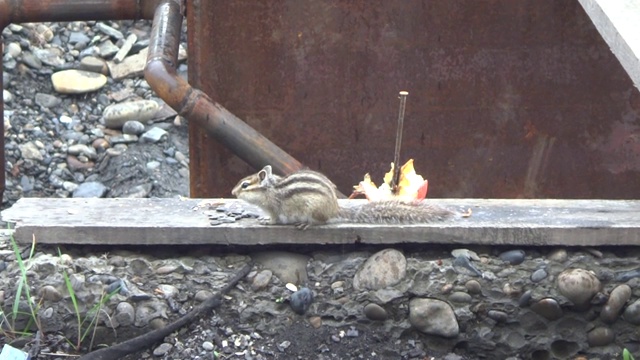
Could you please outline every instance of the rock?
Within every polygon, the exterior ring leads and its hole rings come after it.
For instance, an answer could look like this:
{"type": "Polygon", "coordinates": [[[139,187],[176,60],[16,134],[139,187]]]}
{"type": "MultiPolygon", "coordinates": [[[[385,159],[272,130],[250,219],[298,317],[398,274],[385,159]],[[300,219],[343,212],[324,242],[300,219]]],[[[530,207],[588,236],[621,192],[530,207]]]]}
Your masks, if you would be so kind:
{"type": "Polygon", "coordinates": [[[116,320],[120,326],[130,326],[134,323],[135,317],[135,309],[130,303],[126,302],[119,302],[116,308],[115,315],[114,315],[116,320]]]}
{"type": "Polygon", "coordinates": [[[566,250],[567,249],[561,248],[553,251],[548,255],[549,260],[555,261],[560,263],[564,262],[568,258],[568,254],[566,250]]]}
{"type": "Polygon", "coordinates": [[[13,101],[13,94],[7,90],[4,90],[3,88],[3,100],[5,103],[9,103],[13,101]]]}
{"type": "Polygon", "coordinates": [[[482,289],[480,283],[476,280],[470,280],[465,283],[465,287],[469,293],[470,294],[480,294],[482,289]]]}
{"type": "Polygon", "coordinates": [[[153,355],[157,357],[161,357],[166,355],[173,349],[173,345],[169,343],[163,343],[156,347],[153,351],[153,355]]]}
{"type": "Polygon", "coordinates": [[[12,57],[12,58],[16,58],[22,53],[22,49],[19,44],[15,42],[8,43],[5,49],[5,53],[12,57]]]}
{"type": "Polygon", "coordinates": [[[313,302],[314,297],[312,291],[305,287],[297,291],[292,294],[290,300],[290,305],[293,311],[302,316],[310,307],[313,302]]]}
{"type": "Polygon", "coordinates": [[[145,125],[140,122],[135,120],[130,120],[126,122],[125,122],[122,127],[122,132],[125,134],[135,135],[139,135],[143,133],[145,129],[145,125]]]}
{"type": "Polygon", "coordinates": [[[117,40],[121,40],[124,39],[124,35],[118,30],[101,22],[97,22],[95,26],[97,30],[117,40]]]}
{"type": "Polygon", "coordinates": [[[458,336],[459,332],[459,326],[453,310],[449,304],[438,299],[414,298],[409,302],[409,321],[414,328],[426,334],[436,335],[449,338],[458,336]]]}
{"type": "Polygon", "coordinates": [[[208,341],[206,341],[202,343],[202,348],[206,351],[213,351],[215,348],[212,342],[208,341]]]}
{"type": "Polygon", "coordinates": [[[551,298],[545,298],[531,304],[531,309],[538,314],[551,321],[559,319],[563,316],[563,310],[555,299],[551,298]]]}
{"type": "Polygon", "coordinates": [[[626,284],[622,284],[613,289],[606,304],[602,309],[600,315],[600,319],[604,322],[610,324],[614,323],[617,319],[627,301],[629,301],[632,292],[630,286],[626,284]]]}
{"type": "Polygon", "coordinates": [[[366,260],[360,269],[356,273],[353,280],[353,287],[357,290],[373,290],[382,289],[397,284],[405,277],[407,265],[406,259],[402,253],[394,249],[386,249],[376,253],[366,260]]]}
{"type": "Polygon", "coordinates": [[[73,198],[99,198],[103,197],[106,193],[108,189],[106,186],[99,182],[86,182],[79,185],[73,193],[73,198]]]}
{"type": "Polygon", "coordinates": [[[26,51],[22,53],[22,62],[29,67],[38,70],[42,68],[42,61],[31,52],[30,51],[26,51]]]}
{"type": "Polygon", "coordinates": [[[307,282],[308,278],[306,267],[309,260],[308,256],[292,253],[276,251],[269,252],[264,252],[253,254],[252,257],[256,263],[261,264],[263,268],[271,270],[274,275],[284,283],[303,284],[307,282]]]}
{"type": "Polygon", "coordinates": [[[109,138],[109,142],[114,145],[121,144],[127,144],[134,143],[138,142],[138,136],[126,134],[122,134],[124,135],[113,136],[109,138]]]}
{"type": "Polygon", "coordinates": [[[104,110],[103,115],[106,127],[114,129],[121,129],[125,123],[130,120],[135,120],[142,122],[152,119],[153,117],[160,107],[157,102],[150,100],[140,100],[136,101],[133,101],[110,105],[104,110]]]}
{"type": "Polygon", "coordinates": [[[42,161],[44,158],[42,154],[39,149],[34,142],[28,142],[24,144],[21,144],[18,146],[20,150],[22,158],[26,160],[31,160],[42,161]]]}
{"type": "Polygon", "coordinates": [[[269,283],[270,282],[273,275],[273,272],[269,270],[262,270],[252,279],[251,283],[251,287],[253,291],[259,291],[265,288],[269,283]]]}
{"type": "Polygon", "coordinates": [[[589,302],[597,292],[602,288],[599,280],[592,272],[582,269],[568,269],[559,274],[557,280],[557,284],[559,292],[579,308],[584,308],[588,306],[589,302]]]}
{"type": "Polygon", "coordinates": [[[512,265],[517,265],[522,263],[525,259],[525,252],[522,250],[511,250],[501,253],[499,256],[500,259],[512,265]]]}
{"type": "Polygon", "coordinates": [[[505,323],[509,320],[509,315],[506,313],[502,311],[494,310],[490,310],[487,312],[487,316],[492,319],[500,323],[505,323]]]}
{"type": "Polygon", "coordinates": [[[118,52],[119,48],[113,44],[110,40],[107,40],[98,45],[99,53],[102,58],[110,58],[116,54],[118,52]]]}
{"type": "Polygon", "coordinates": [[[370,303],[365,306],[363,310],[364,314],[368,319],[376,321],[383,321],[387,319],[388,317],[387,311],[382,307],[374,303],[370,303]]]}
{"type": "Polygon", "coordinates": [[[39,297],[43,299],[44,300],[50,301],[57,302],[63,299],[63,297],[61,293],[55,287],[50,285],[46,285],[41,288],[38,292],[39,297]]]}
{"type": "Polygon", "coordinates": [[[67,156],[67,164],[70,169],[75,171],[76,170],[86,170],[91,169],[96,165],[92,162],[88,161],[82,161],[75,156],[71,155],[67,156]]]}
{"type": "Polygon", "coordinates": [[[141,137],[142,141],[146,143],[155,143],[161,140],[162,140],[162,138],[166,136],[167,133],[168,132],[158,127],[153,127],[148,131],[144,133],[141,137]]]}
{"type": "Polygon", "coordinates": [[[64,70],[53,74],[51,78],[55,91],[66,94],[80,94],[95,91],[103,87],[107,82],[106,76],[96,73],[80,70],[70,69],[72,70],[64,70]]]}
{"type": "Polygon", "coordinates": [[[62,57],[63,53],[61,49],[57,48],[48,48],[44,49],[34,49],[33,52],[34,54],[42,63],[57,69],[61,68],[65,63],[62,57]]]}
{"type": "Polygon", "coordinates": [[[605,346],[611,344],[614,340],[614,332],[610,328],[604,327],[597,327],[590,331],[587,335],[587,340],[590,346],[593,347],[605,346]]]}
{"type": "Polygon", "coordinates": [[[45,108],[53,108],[60,105],[63,101],[61,99],[55,96],[47,94],[41,93],[36,93],[35,98],[35,103],[45,108]]]}
{"type": "Polygon", "coordinates": [[[541,269],[538,269],[532,273],[531,277],[531,281],[534,283],[537,283],[545,279],[548,275],[548,274],[545,269],[541,269]]]}
{"type": "Polygon", "coordinates": [[[68,153],[75,156],[82,155],[94,161],[97,157],[97,153],[95,149],[86,145],[82,144],[75,144],[68,147],[68,153]]]}
{"type": "Polygon", "coordinates": [[[457,291],[452,293],[449,297],[449,301],[456,303],[470,303],[472,300],[472,296],[464,292],[457,291]]]}
{"type": "Polygon", "coordinates": [[[457,258],[462,256],[470,260],[476,261],[480,261],[480,257],[474,251],[467,249],[462,248],[460,249],[453,249],[451,253],[454,258],[457,258]]]}
{"type": "Polygon", "coordinates": [[[122,45],[121,47],[113,58],[114,62],[119,63],[123,61],[123,60],[128,54],[137,40],[137,36],[134,34],[130,34],[122,45]]]}
{"type": "Polygon", "coordinates": [[[100,58],[92,56],[86,56],[80,61],[79,68],[81,70],[89,71],[90,72],[102,74],[106,76],[110,73],[109,72],[106,61],[100,58]]]}
{"type": "Polygon", "coordinates": [[[634,325],[640,325],[640,299],[639,299],[630,304],[625,310],[623,314],[623,316],[624,320],[634,325]]]}

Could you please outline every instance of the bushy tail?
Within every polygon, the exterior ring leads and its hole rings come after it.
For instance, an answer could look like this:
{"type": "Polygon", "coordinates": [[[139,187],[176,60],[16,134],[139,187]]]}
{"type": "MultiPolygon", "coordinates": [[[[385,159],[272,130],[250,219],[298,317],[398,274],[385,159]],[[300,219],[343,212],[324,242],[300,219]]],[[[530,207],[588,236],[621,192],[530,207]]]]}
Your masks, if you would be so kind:
{"type": "Polygon", "coordinates": [[[356,223],[379,224],[411,224],[430,223],[445,220],[453,215],[453,212],[443,208],[428,204],[428,201],[418,201],[384,200],[382,201],[373,201],[347,207],[341,207],[339,216],[341,221],[356,223]]]}

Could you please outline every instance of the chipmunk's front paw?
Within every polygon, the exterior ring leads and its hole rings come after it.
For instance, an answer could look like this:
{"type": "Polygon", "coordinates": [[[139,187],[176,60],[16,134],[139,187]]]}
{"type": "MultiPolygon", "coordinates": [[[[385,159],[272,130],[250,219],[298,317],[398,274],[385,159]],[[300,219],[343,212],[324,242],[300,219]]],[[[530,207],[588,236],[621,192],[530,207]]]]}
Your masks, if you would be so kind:
{"type": "Polygon", "coordinates": [[[258,218],[258,220],[261,225],[272,225],[276,223],[269,217],[262,217],[258,218]]]}

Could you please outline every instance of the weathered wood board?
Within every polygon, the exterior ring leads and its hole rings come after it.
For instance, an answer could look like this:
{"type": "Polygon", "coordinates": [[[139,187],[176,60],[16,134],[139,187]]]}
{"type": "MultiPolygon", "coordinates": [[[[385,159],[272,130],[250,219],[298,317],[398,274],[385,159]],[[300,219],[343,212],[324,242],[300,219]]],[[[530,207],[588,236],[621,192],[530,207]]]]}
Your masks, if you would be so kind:
{"type": "Polygon", "coordinates": [[[212,226],[206,213],[212,210],[202,203],[232,203],[238,200],[224,199],[63,199],[23,198],[10,208],[2,212],[2,219],[15,225],[14,237],[21,242],[31,242],[33,235],[39,243],[74,244],[122,244],[145,245],[233,244],[242,245],[271,244],[344,244],[361,243],[374,244],[419,243],[513,245],[565,245],[569,246],[630,245],[640,244],[640,200],[524,200],[470,199],[429,199],[431,203],[451,209],[459,213],[471,208],[471,217],[458,216],[444,222],[418,225],[376,225],[336,224],[313,227],[303,231],[290,226],[264,226],[254,219],[242,219],[235,223],[212,226]]]}
{"type": "Polygon", "coordinates": [[[638,89],[640,89],[640,0],[578,0],[600,33],[620,62],[638,89]]]}

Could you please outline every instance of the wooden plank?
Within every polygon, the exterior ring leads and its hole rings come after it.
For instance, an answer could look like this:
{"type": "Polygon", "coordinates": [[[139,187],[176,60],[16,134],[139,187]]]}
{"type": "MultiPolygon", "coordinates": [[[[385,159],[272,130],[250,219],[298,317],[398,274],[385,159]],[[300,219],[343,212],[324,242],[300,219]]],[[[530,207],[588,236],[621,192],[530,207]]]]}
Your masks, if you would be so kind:
{"type": "MultiPolygon", "coordinates": [[[[142,245],[171,244],[232,244],[245,245],[268,244],[341,244],[362,243],[375,244],[420,243],[515,245],[571,245],[586,246],[609,245],[640,245],[640,200],[536,200],[430,199],[430,203],[449,208],[460,213],[470,208],[473,214],[466,218],[461,216],[439,223],[415,225],[378,225],[336,224],[313,227],[301,232],[291,226],[262,226],[254,219],[242,219],[235,223],[212,226],[207,215],[208,207],[201,207],[202,199],[56,199],[24,198],[2,213],[3,220],[15,224],[15,238],[21,242],[29,242],[34,234],[39,243],[100,244],[129,244],[142,245]]],[[[240,204],[237,200],[205,200],[210,203],[221,202],[240,204]]]]}
{"type": "Polygon", "coordinates": [[[640,0],[578,0],[600,33],[620,62],[638,89],[640,89],[640,0]]]}

